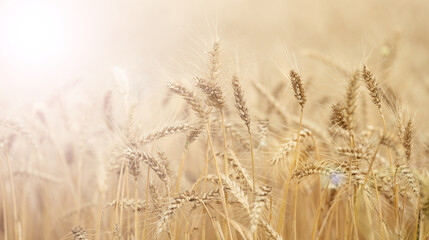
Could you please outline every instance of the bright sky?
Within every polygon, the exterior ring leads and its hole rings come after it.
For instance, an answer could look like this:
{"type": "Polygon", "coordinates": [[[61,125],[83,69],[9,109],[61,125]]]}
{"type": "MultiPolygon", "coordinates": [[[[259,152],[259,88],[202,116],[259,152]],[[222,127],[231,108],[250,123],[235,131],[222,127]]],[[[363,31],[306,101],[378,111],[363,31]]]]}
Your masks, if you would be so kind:
{"type": "Polygon", "coordinates": [[[27,96],[31,92],[35,92],[46,88],[50,86],[54,87],[58,81],[60,71],[64,70],[64,66],[72,59],[75,49],[73,42],[77,30],[71,12],[67,11],[66,5],[57,4],[53,0],[49,3],[44,1],[0,1],[0,85],[2,89],[1,93],[10,94],[14,93],[17,96],[23,95],[27,96]]]}
{"type": "Polygon", "coordinates": [[[69,35],[72,34],[70,27],[70,22],[67,22],[67,15],[57,7],[45,4],[28,3],[24,4],[16,4],[8,6],[4,9],[4,13],[2,21],[2,28],[3,56],[6,62],[12,65],[14,64],[35,67],[46,64],[50,64],[59,58],[66,56],[68,51],[70,50],[69,35]]]}
{"type": "Polygon", "coordinates": [[[78,79],[83,79],[87,81],[107,81],[112,73],[112,68],[116,66],[127,68],[132,67],[141,69],[147,62],[154,64],[154,59],[160,59],[159,54],[164,51],[168,53],[166,46],[173,43],[171,35],[175,35],[183,30],[178,25],[185,20],[176,7],[180,5],[179,1],[168,4],[162,0],[158,2],[135,0],[126,1],[100,0],[85,1],[81,0],[50,1],[46,0],[0,0],[0,105],[10,104],[12,96],[20,100],[24,97],[28,98],[32,95],[42,96],[51,93],[63,85],[78,79]]]}

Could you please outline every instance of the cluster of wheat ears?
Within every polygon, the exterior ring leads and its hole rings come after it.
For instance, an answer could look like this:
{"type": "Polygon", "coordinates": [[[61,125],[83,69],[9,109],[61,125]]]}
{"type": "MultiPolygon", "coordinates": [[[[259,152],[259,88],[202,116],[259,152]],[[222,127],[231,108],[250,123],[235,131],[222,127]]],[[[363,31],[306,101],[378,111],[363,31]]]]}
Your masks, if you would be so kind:
{"type": "MultiPolygon", "coordinates": [[[[284,77],[291,84],[296,102],[285,102],[258,82],[242,86],[240,76],[225,76],[221,71],[221,44],[216,40],[208,55],[208,71],[192,80],[192,88],[178,82],[168,82],[169,98],[184,102],[184,120],[149,133],[137,130],[135,114],[138,104],[128,100],[128,89],[124,88],[121,92],[130,103],[126,106],[127,123],[120,127],[112,112],[112,92],[105,95],[103,108],[106,130],[118,139],[108,154],[109,166],[98,170],[85,169],[96,173],[86,178],[82,167],[86,159],[69,153],[62,157],[62,168],[74,167],[63,179],[32,168],[18,168],[13,160],[22,157],[14,145],[15,139],[23,138],[26,147],[34,152],[34,158],[41,158],[41,150],[31,131],[12,120],[2,120],[2,161],[8,169],[1,169],[0,239],[48,239],[61,236],[65,239],[297,239],[427,239],[429,235],[429,179],[427,169],[412,167],[413,161],[427,157],[427,152],[414,146],[421,144],[413,131],[413,120],[404,113],[400,100],[389,88],[384,88],[366,65],[358,66],[355,71],[349,71],[324,60],[342,74],[348,85],[337,104],[332,105],[329,122],[306,116],[307,98],[305,80],[298,70],[292,69],[284,77]],[[183,139],[182,148],[169,156],[161,149],[170,147],[163,141],[170,138],[183,139]],[[246,101],[250,96],[248,89],[252,89],[260,106],[249,107],[246,101]],[[37,181],[36,193],[23,190],[29,182],[37,181]],[[236,106],[229,106],[227,97],[233,98],[236,106]],[[49,207],[56,201],[65,208],[49,207]],[[49,196],[62,194],[69,196],[54,198],[49,196]],[[65,191],[50,185],[62,185],[65,191]],[[373,106],[364,101],[371,98],[373,106]],[[37,229],[30,227],[34,224],[39,224],[37,229]]],[[[55,151],[60,146],[53,144],[49,151],[55,151]]]]}

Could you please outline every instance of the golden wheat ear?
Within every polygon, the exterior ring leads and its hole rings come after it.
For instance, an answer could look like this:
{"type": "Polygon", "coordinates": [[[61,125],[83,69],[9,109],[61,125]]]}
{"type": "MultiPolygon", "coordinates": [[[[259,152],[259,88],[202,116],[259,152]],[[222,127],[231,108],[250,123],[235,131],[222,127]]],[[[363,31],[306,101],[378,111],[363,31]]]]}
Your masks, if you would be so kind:
{"type": "Polygon", "coordinates": [[[372,101],[378,108],[381,112],[381,98],[380,89],[376,80],[373,76],[372,72],[365,66],[364,66],[362,70],[362,77],[364,81],[372,99],[372,101]]]}
{"type": "Polygon", "coordinates": [[[181,85],[177,83],[170,83],[167,85],[171,92],[172,92],[182,97],[191,107],[197,115],[198,116],[202,119],[207,119],[205,118],[209,115],[208,114],[205,107],[202,102],[195,94],[195,93],[190,90],[182,85],[181,85]]]}
{"type": "Polygon", "coordinates": [[[85,230],[85,229],[80,226],[76,226],[71,229],[71,233],[73,234],[73,238],[76,240],[88,240],[86,231],[85,230]]]}
{"type": "Polygon", "coordinates": [[[300,75],[294,70],[291,70],[290,73],[290,78],[294,92],[296,98],[301,107],[302,110],[307,100],[305,91],[303,85],[302,79],[300,75]]]}
{"type": "Polygon", "coordinates": [[[413,127],[411,119],[407,122],[407,124],[405,128],[403,137],[401,138],[403,146],[405,150],[405,155],[407,162],[410,162],[411,158],[412,148],[413,127]]]}
{"type": "Polygon", "coordinates": [[[357,105],[356,103],[357,101],[357,91],[359,87],[359,82],[360,76],[359,71],[355,71],[355,73],[351,76],[347,87],[347,91],[345,99],[345,107],[344,111],[345,115],[345,121],[347,124],[347,130],[352,131],[355,129],[355,113],[357,105]]]}
{"type": "Polygon", "coordinates": [[[154,141],[161,138],[171,135],[183,132],[185,132],[192,129],[192,125],[186,122],[181,122],[179,123],[173,124],[169,126],[167,126],[159,130],[153,132],[145,136],[137,138],[137,139],[133,141],[138,145],[145,145],[154,141]]]}
{"type": "Polygon", "coordinates": [[[197,77],[196,80],[196,84],[199,89],[207,95],[207,102],[209,106],[212,106],[216,108],[221,109],[225,106],[225,100],[221,89],[215,81],[205,80],[207,79],[197,77]]]}
{"type": "Polygon", "coordinates": [[[332,111],[330,119],[330,125],[333,126],[337,126],[345,130],[349,129],[348,123],[346,118],[345,115],[345,106],[340,102],[331,106],[332,111]]]}
{"type": "Polygon", "coordinates": [[[166,170],[164,165],[154,157],[147,153],[142,151],[139,151],[133,148],[129,147],[125,149],[124,150],[123,154],[126,159],[127,159],[131,169],[129,169],[130,173],[131,174],[136,177],[137,177],[140,172],[140,162],[147,164],[157,175],[161,181],[162,180],[168,187],[168,175],[167,170],[166,170]]]}
{"type": "Polygon", "coordinates": [[[244,122],[249,132],[250,132],[250,117],[248,109],[246,103],[241,85],[238,77],[237,76],[233,76],[232,80],[232,84],[234,93],[235,101],[235,105],[240,117],[244,122]]]}
{"type": "Polygon", "coordinates": [[[186,191],[186,192],[180,194],[169,202],[166,209],[162,212],[161,217],[158,222],[157,225],[156,233],[158,236],[164,231],[168,228],[168,224],[169,220],[173,218],[179,208],[183,206],[186,203],[196,203],[204,201],[197,195],[193,192],[186,191]]]}

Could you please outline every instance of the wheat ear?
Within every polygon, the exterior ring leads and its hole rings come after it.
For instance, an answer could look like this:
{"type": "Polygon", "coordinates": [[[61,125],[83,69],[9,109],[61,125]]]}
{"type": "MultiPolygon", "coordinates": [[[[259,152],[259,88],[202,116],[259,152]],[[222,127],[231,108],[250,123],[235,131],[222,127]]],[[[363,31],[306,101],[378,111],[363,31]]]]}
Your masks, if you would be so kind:
{"type": "Polygon", "coordinates": [[[255,190],[256,185],[255,180],[255,165],[253,147],[253,137],[250,128],[250,117],[249,113],[244,96],[241,85],[237,76],[233,76],[232,80],[232,84],[234,92],[235,100],[235,105],[238,111],[240,117],[244,122],[248,130],[249,135],[251,144],[250,144],[252,167],[253,190],[254,192],[255,190]]]}
{"type": "Polygon", "coordinates": [[[183,98],[191,107],[194,111],[200,118],[205,119],[208,115],[204,106],[201,100],[197,98],[195,94],[191,91],[185,87],[177,83],[170,83],[169,82],[168,87],[173,93],[177,94],[183,98]]]}
{"type": "Polygon", "coordinates": [[[87,235],[85,229],[81,228],[83,227],[78,226],[71,228],[71,233],[73,234],[73,238],[76,240],[88,240],[87,236],[85,235],[87,235]]]}
{"type": "Polygon", "coordinates": [[[142,145],[147,144],[156,140],[160,138],[162,138],[166,136],[175,134],[183,132],[185,132],[192,129],[192,128],[191,124],[184,122],[185,123],[181,123],[173,124],[169,126],[163,128],[157,131],[155,131],[145,136],[136,139],[135,141],[137,145],[142,145]]]}

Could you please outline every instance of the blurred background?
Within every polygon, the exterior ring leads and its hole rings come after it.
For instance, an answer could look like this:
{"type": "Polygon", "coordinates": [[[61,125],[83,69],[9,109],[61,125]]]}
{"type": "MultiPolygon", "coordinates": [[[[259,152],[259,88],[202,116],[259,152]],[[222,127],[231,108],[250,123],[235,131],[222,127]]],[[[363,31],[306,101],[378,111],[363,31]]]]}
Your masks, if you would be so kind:
{"type": "MultiPolygon", "coordinates": [[[[153,1],[96,1],[14,1],[2,0],[0,4],[0,108],[21,107],[40,101],[67,85],[80,84],[85,89],[110,84],[114,76],[112,69],[118,67],[124,70],[132,83],[145,88],[151,88],[168,78],[183,74],[193,74],[194,63],[204,58],[214,39],[218,37],[222,40],[226,61],[230,60],[236,65],[230,67],[233,72],[239,62],[244,67],[243,72],[250,68],[269,69],[286,59],[286,63],[297,62],[302,68],[308,58],[302,57],[306,50],[314,50],[353,67],[389,51],[394,45],[403,60],[400,64],[408,68],[424,68],[428,62],[428,22],[429,4],[425,0],[402,1],[343,1],[337,0],[315,1],[263,1],[183,1],[167,0],[153,1]]],[[[425,81],[427,73],[422,76],[411,76],[406,81],[425,81]]]]}

